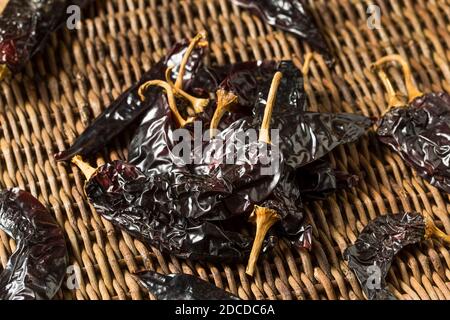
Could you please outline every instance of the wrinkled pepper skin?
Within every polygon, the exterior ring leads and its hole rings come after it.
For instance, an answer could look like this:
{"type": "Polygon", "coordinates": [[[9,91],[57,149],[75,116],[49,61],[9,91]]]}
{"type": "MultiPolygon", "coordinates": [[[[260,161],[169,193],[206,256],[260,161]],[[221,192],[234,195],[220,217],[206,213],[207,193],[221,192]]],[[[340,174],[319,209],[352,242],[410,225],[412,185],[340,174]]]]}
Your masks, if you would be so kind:
{"type": "Polygon", "coordinates": [[[16,73],[26,64],[31,57],[43,47],[52,32],[65,22],[68,17],[66,10],[71,5],[75,5],[82,7],[87,4],[90,0],[4,0],[7,2],[3,12],[0,12],[0,65],[6,66],[11,72],[16,73]]]}
{"type": "MultiPolygon", "coordinates": [[[[209,177],[203,177],[208,182],[201,181],[202,177],[192,176],[164,174],[147,176],[134,166],[120,161],[115,161],[98,168],[93,176],[86,182],[85,190],[89,200],[100,214],[117,226],[127,231],[132,235],[158,248],[164,252],[173,254],[181,258],[187,259],[213,261],[222,261],[241,260],[248,256],[251,249],[252,242],[251,238],[237,232],[224,229],[221,224],[208,221],[195,219],[199,212],[211,210],[214,206],[215,201],[228,194],[219,181],[215,181],[209,177]]],[[[272,246],[271,239],[267,239],[266,248],[272,246]]]]}
{"type": "Polygon", "coordinates": [[[413,213],[397,214],[390,214],[378,217],[370,222],[363,230],[354,244],[344,251],[344,259],[348,262],[349,266],[355,273],[361,285],[364,292],[369,300],[391,300],[396,299],[388,289],[385,279],[394,258],[399,251],[406,246],[412,244],[422,241],[425,236],[426,225],[423,217],[417,213],[413,213]]]}
{"type": "MultiPolygon", "coordinates": [[[[324,113],[307,111],[307,104],[306,95],[303,89],[303,78],[300,72],[294,65],[292,61],[281,61],[276,69],[285,75],[279,89],[280,95],[277,95],[277,104],[272,113],[271,129],[279,129],[279,148],[285,159],[287,166],[297,169],[323,157],[340,145],[354,142],[362,136],[373,123],[371,119],[362,115],[345,113],[324,113]]],[[[258,125],[262,121],[268,88],[268,84],[262,84],[255,108],[254,124],[258,125]]]]}
{"type": "Polygon", "coordinates": [[[359,180],[358,176],[335,170],[332,168],[330,163],[322,158],[296,170],[296,179],[299,185],[300,192],[303,198],[310,200],[323,200],[340,188],[345,189],[354,187],[358,184],[359,180]]]}
{"type": "Polygon", "coordinates": [[[185,274],[174,274],[164,275],[151,271],[145,271],[134,275],[140,285],[151,293],[159,300],[240,300],[239,298],[201,279],[191,275],[185,274]]]}
{"type": "MultiPolygon", "coordinates": [[[[128,127],[132,123],[139,120],[141,115],[156,113],[155,119],[160,119],[164,111],[159,109],[158,104],[161,98],[161,90],[155,87],[148,90],[145,95],[146,99],[142,102],[138,94],[138,89],[140,85],[149,80],[158,79],[165,79],[165,73],[167,66],[174,66],[172,73],[173,77],[177,75],[182,58],[189,45],[188,40],[183,40],[175,45],[170,52],[141,77],[142,78],[123,93],[97,117],[73,143],[70,148],[55,155],[56,160],[70,160],[74,155],[91,156],[100,151],[114,138],[128,127]]],[[[200,47],[194,49],[190,56],[186,65],[186,70],[183,80],[187,82],[201,65],[204,52],[204,48],[200,47]]],[[[130,151],[138,150],[133,145],[143,143],[138,139],[131,143],[130,151]]],[[[133,153],[129,157],[133,159],[140,157],[145,157],[146,155],[137,155],[133,153]]],[[[146,119],[142,125],[145,125],[146,119]]]]}
{"type": "Polygon", "coordinates": [[[399,153],[406,163],[417,171],[417,173],[434,186],[450,194],[450,94],[443,93],[428,93],[414,99],[409,106],[394,108],[387,112],[380,121],[377,133],[379,140],[386,144],[399,153]]]}
{"type": "Polygon", "coordinates": [[[244,8],[248,8],[252,12],[261,17],[267,24],[274,26],[292,33],[301,39],[309,43],[311,46],[325,57],[328,63],[333,64],[333,58],[323,36],[315,23],[311,14],[308,10],[303,0],[232,0],[233,3],[244,8]]]}
{"type": "Polygon", "coordinates": [[[68,264],[67,250],[62,230],[48,211],[37,199],[27,192],[15,188],[0,192],[0,228],[16,241],[17,245],[6,266],[0,275],[0,300],[33,300],[52,299],[61,286],[68,264]]]}

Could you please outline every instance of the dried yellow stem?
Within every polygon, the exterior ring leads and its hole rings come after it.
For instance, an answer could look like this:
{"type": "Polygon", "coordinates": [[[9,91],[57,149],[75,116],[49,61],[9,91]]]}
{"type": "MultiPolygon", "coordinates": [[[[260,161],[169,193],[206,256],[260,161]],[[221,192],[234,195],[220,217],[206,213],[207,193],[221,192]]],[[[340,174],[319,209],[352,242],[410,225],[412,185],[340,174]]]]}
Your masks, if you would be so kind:
{"type": "Polygon", "coordinates": [[[250,216],[250,221],[256,224],[256,233],[246,270],[246,273],[251,276],[253,276],[257,261],[260,254],[263,242],[266,235],[268,231],[275,223],[281,219],[281,218],[275,210],[269,208],[257,206],[255,205],[254,211],[250,216]]]}
{"type": "Polygon", "coordinates": [[[206,31],[202,31],[194,37],[191,41],[188,48],[183,56],[180,66],[179,74],[178,75],[175,83],[174,86],[176,89],[182,89],[182,85],[183,79],[185,72],[185,68],[189,58],[193,50],[197,45],[200,46],[206,46],[209,44],[205,40],[207,36],[207,35],[206,31]]]}
{"type": "Polygon", "coordinates": [[[450,244],[450,235],[445,234],[444,232],[437,228],[432,219],[427,214],[424,219],[425,219],[425,239],[429,239],[434,238],[439,239],[448,244],[450,244]]]}
{"type": "Polygon", "coordinates": [[[409,103],[416,98],[422,96],[424,93],[420,92],[414,84],[414,81],[410,67],[406,61],[401,56],[397,54],[392,55],[388,55],[376,61],[372,66],[374,68],[379,68],[383,64],[389,62],[396,61],[401,65],[404,75],[406,88],[408,92],[408,97],[409,103]]]}
{"type": "Polygon", "coordinates": [[[158,86],[163,88],[166,92],[169,106],[176,120],[180,127],[184,127],[188,123],[192,122],[194,120],[191,117],[186,120],[181,116],[178,110],[172,86],[168,83],[164,81],[160,80],[150,80],[141,85],[138,90],[139,97],[143,102],[145,99],[144,92],[148,87],[153,86],[158,86]]]}
{"type": "Polygon", "coordinates": [[[1,0],[0,3],[0,15],[1,15],[9,2],[9,0],[1,0]]]}
{"type": "Polygon", "coordinates": [[[264,112],[264,116],[262,122],[259,134],[259,141],[269,144],[271,143],[269,133],[271,117],[272,117],[272,112],[275,102],[277,93],[282,77],[282,72],[276,72],[273,78],[269,92],[264,112]]]}
{"type": "Polygon", "coordinates": [[[9,74],[9,70],[7,66],[5,64],[1,64],[0,67],[0,80],[2,80],[9,74]]]}
{"type": "Polygon", "coordinates": [[[189,101],[194,110],[196,114],[199,113],[203,112],[204,108],[208,105],[209,101],[209,99],[197,98],[180,89],[175,89],[174,93],[177,95],[182,97],[189,101]]]}
{"type": "Polygon", "coordinates": [[[175,87],[175,86],[172,81],[170,75],[173,68],[172,66],[166,69],[165,75],[166,81],[172,88],[173,92],[176,97],[182,97],[189,101],[189,102],[193,108],[195,113],[201,113],[208,104],[209,103],[209,99],[198,98],[194,97],[186,92],[180,88],[175,87]]]}
{"type": "Polygon", "coordinates": [[[383,82],[386,88],[386,90],[388,94],[388,108],[385,113],[389,111],[391,108],[398,107],[406,107],[406,103],[402,100],[400,95],[396,93],[394,89],[393,88],[392,84],[383,70],[379,70],[378,73],[379,76],[383,82]]]}
{"type": "Polygon", "coordinates": [[[231,111],[230,108],[238,101],[238,97],[234,93],[227,91],[223,89],[219,89],[216,91],[217,101],[217,106],[210,124],[210,140],[215,136],[216,130],[220,121],[223,116],[227,111],[231,111]]]}
{"type": "Polygon", "coordinates": [[[82,157],[79,155],[75,155],[71,160],[71,162],[75,164],[82,172],[85,176],[87,181],[88,180],[92,177],[92,175],[95,173],[96,169],[88,164],[88,163],[83,161],[82,157]]]}

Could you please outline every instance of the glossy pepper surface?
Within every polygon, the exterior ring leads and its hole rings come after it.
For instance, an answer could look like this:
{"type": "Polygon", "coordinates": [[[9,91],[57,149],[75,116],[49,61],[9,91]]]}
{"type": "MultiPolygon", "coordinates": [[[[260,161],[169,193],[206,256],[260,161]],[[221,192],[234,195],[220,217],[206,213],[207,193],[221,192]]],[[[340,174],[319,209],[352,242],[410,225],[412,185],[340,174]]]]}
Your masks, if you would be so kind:
{"type": "Polygon", "coordinates": [[[389,97],[389,108],[380,120],[378,124],[377,134],[380,141],[388,145],[400,155],[407,165],[415,169],[417,173],[432,185],[450,194],[450,96],[447,92],[423,93],[415,88],[409,65],[400,55],[391,55],[382,58],[373,65],[376,69],[384,63],[395,60],[401,64],[405,77],[405,82],[408,93],[408,102],[404,101],[403,96],[394,92],[392,85],[384,71],[379,70],[379,74],[386,86],[389,97]]]}
{"type": "Polygon", "coordinates": [[[0,192],[0,228],[16,241],[16,249],[12,254],[6,266],[0,275],[0,300],[34,300],[51,299],[59,289],[65,275],[68,262],[67,250],[62,230],[48,211],[37,199],[27,192],[16,189],[4,190],[0,192]]]}

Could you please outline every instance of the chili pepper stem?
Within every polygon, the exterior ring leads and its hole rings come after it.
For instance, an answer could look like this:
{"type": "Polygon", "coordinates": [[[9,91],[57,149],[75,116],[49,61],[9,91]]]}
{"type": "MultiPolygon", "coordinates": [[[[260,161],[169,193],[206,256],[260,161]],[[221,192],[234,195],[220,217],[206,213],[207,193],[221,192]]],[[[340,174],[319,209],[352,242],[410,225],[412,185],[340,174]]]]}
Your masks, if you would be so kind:
{"type": "Polygon", "coordinates": [[[182,89],[182,85],[183,79],[185,72],[185,68],[189,58],[193,50],[197,45],[202,46],[207,46],[208,42],[203,40],[205,40],[207,36],[207,35],[206,31],[201,31],[192,39],[181,61],[179,73],[175,82],[174,87],[177,89],[182,89]]]}
{"type": "Polygon", "coordinates": [[[175,87],[175,86],[171,79],[170,75],[173,68],[173,66],[167,68],[165,74],[166,82],[172,87],[174,95],[178,97],[182,97],[189,101],[193,108],[195,113],[199,113],[203,112],[205,107],[209,104],[209,99],[207,99],[197,98],[189,94],[180,88],[175,87]]]}
{"type": "Polygon", "coordinates": [[[189,101],[194,110],[195,113],[201,113],[208,104],[209,103],[209,99],[196,98],[186,92],[182,88],[184,75],[189,57],[196,46],[207,46],[208,42],[204,40],[207,36],[207,32],[202,31],[193,38],[190,43],[189,46],[183,56],[180,66],[179,72],[175,83],[172,82],[171,77],[171,73],[173,66],[167,67],[165,74],[166,81],[158,80],[154,80],[148,81],[139,87],[138,93],[142,101],[146,99],[142,92],[150,86],[159,86],[165,89],[166,91],[170,108],[174,115],[179,125],[183,127],[188,123],[193,121],[193,118],[189,118],[185,121],[180,114],[176,105],[175,96],[184,98],[189,101]]]}
{"type": "Polygon", "coordinates": [[[210,124],[210,139],[213,139],[216,134],[217,128],[220,121],[223,116],[227,111],[231,111],[230,108],[238,101],[238,97],[234,93],[227,91],[223,89],[219,89],[216,91],[217,101],[217,106],[210,124]]]}
{"type": "Polygon", "coordinates": [[[79,155],[75,155],[71,160],[71,162],[75,164],[82,172],[85,176],[87,181],[88,180],[92,177],[92,175],[95,173],[96,169],[88,164],[87,162],[83,161],[82,157],[79,155]]]}
{"type": "Polygon", "coordinates": [[[8,67],[4,64],[0,65],[0,80],[4,79],[9,73],[9,71],[8,67]]]}
{"type": "Polygon", "coordinates": [[[181,96],[190,102],[190,103],[194,109],[195,113],[199,113],[203,112],[205,107],[209,104],[209,99],[197,98],[180,89],[176,89],[174,93],[177,95],[181,96]]]}
{"type": "Polygon", "coordinates": [[[392,84],[386,74],[383,70],[379,70],[378,73],[379,76],[383,82],[385,87],[388,94],[388,107],[384,113],[383,114],[383,115],[388,112],[393,108],[395,108],[406,107],[406,106],[405,102],[403,102],[400,95],[396,93],[394,89],[393,88],[392,84]]]}
{"type": "Polygon", "coordinates": [[[180,127],[184,127],[188,123],[192,122],[194,118],[188,118],[186,121],[180,114],[177,107],[173,90],[169,83],[161,80],[150,80],[141,85],[138,90],[138,94],[143,102],[145,99],[144,92],[148,87],[153,86],[158,86],[163,88],[166,92],[169,106],[174,116],[180,127]]]}
{"type": "Polygon", "coordinates": [[[425,239],[430,239],[432,238],[439,239],[448,244],[450,244],[450,235],[445,234],[445,233],[438,228],[437,227],[434,223],[432,219],[427,214],[425,217],[425,239]]]}
{"type": "Polygon", "coordinates": [[[254,211],[250,216],[249,221],[256,223],[256,233],[246,270],[246,274],[253,276],[256,265],[262,246],[265,237],[268,231],[275,223],[281,219],[280,215],[274,210],[266,207],[262,207],[255,205],[254,211]]]}
{"type": "Polygon", "coordinates": [[[282,72],[276,72],[273,78],[270,88],[264,112],[264,116],[262,122],[259,134],[259,141],[271,144],[269,131],[271,118],[272,116],[272,112],[275,102],[277,93],[282,77],[282,72]]]}
{"type": "MultiPolygon", "coordinates": [[[[9,1],[10,0],[2,0],[0,3],[0,13],[1,15],[4,9],[5,9],[9,1]]],[[[1,80],[1,76],[0,74],[0,78],[1,80]]]]}
{"type": "Polygon", "coordinates": [[[417,89],[418,88],[414,85],[414,81],[410,67],[403,57],[397,54],[388,55],[379,59],[373,65],[372,63],[372,68],[379,68],[383,64],[389,62],[394,61],[398,62],[401,66],[404,74],[406,88],[408,92],[408,99],[411,103],[414,99],[423,95],[423,93],[417,89]]]}

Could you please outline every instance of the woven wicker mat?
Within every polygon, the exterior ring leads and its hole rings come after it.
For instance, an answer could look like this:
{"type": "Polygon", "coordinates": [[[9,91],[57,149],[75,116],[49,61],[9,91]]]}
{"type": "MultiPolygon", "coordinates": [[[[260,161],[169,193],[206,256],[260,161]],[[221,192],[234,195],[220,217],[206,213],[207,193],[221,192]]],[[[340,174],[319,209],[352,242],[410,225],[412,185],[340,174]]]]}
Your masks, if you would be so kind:
{"type": "MultiPolygon", "coordinates": [[[[170,1],[166,0],[99,0],[84,13],[81,29],[74,31],[63,30],[55,34],[44,51],[32,60],[23,73],[10,81],[1,83],[0,96],[0,182],[2,188],[17,186],[31,192],[50,208],[65,231],[73,265],[57,298],[71,299],[153,299],[139,287],[129,274],[143,268],[154,269],[160,272],[191,273],[247,299],[364,299],[360,287],[342,257],[342,252],[356,237],[369,220],[387,212],[428,211],[446,232],[450,232],[450,196],[439,192],[414,174],[397,155],[378,143],[372,132],[356,144],[339,148],[329,157],[337,168],[364,176],[359,187],[340,191],[326,201],[313,202],[307,206],[306,213],[314,228],[315,243],[311,251],[292,249],[281,243],[267,259],[259,262],[259,269],[254,278],[245,276],[245,265],[226,265],[184,261],[165,255],[116,229],[89,206],[83,194],[84,177],[71,164],[54,162],[52,154],[63,149],[115,98],[166,52],[175,40],[193,36],[198,30],[207,29],[211,39],[210,62],[219,64],[243,60],[298,57],[300,64],[309,47],[292,36],[266,25],[259,19],[223,0],[170,1]],[[78,289],[69,289],[75,281],[78,289]]],[[[310,0],[309,4],[337,56],[335,68],[329,69],[319,57],[313,61],[305,84],[312,110],[358,112],[377,117],[387,106],[382,82],[368,70],[370,63],[385,54],[399,53],[408,57],[421,91],[450,91],[450,0],[425,0],[371,1],[381,8],[381,29],[370,29],[367,24],[369,1],[334,0],[328,1],[310,0]]],[[[429,241],[405,250],[396,258],[387,278],[391,289],[399,299],[450,299],[450,252],[441,243],[429,241]]],[[[129,135],[125,135],[97,161],[99,165],[111,159],[124,158],[129,135]]],[[[3,267],[14,248],[14,243],[1,231],[0,258],[3,267]]],[[[405,91],[399,68],[390,68],[389,73],[398,89],[405,91]]]]}

